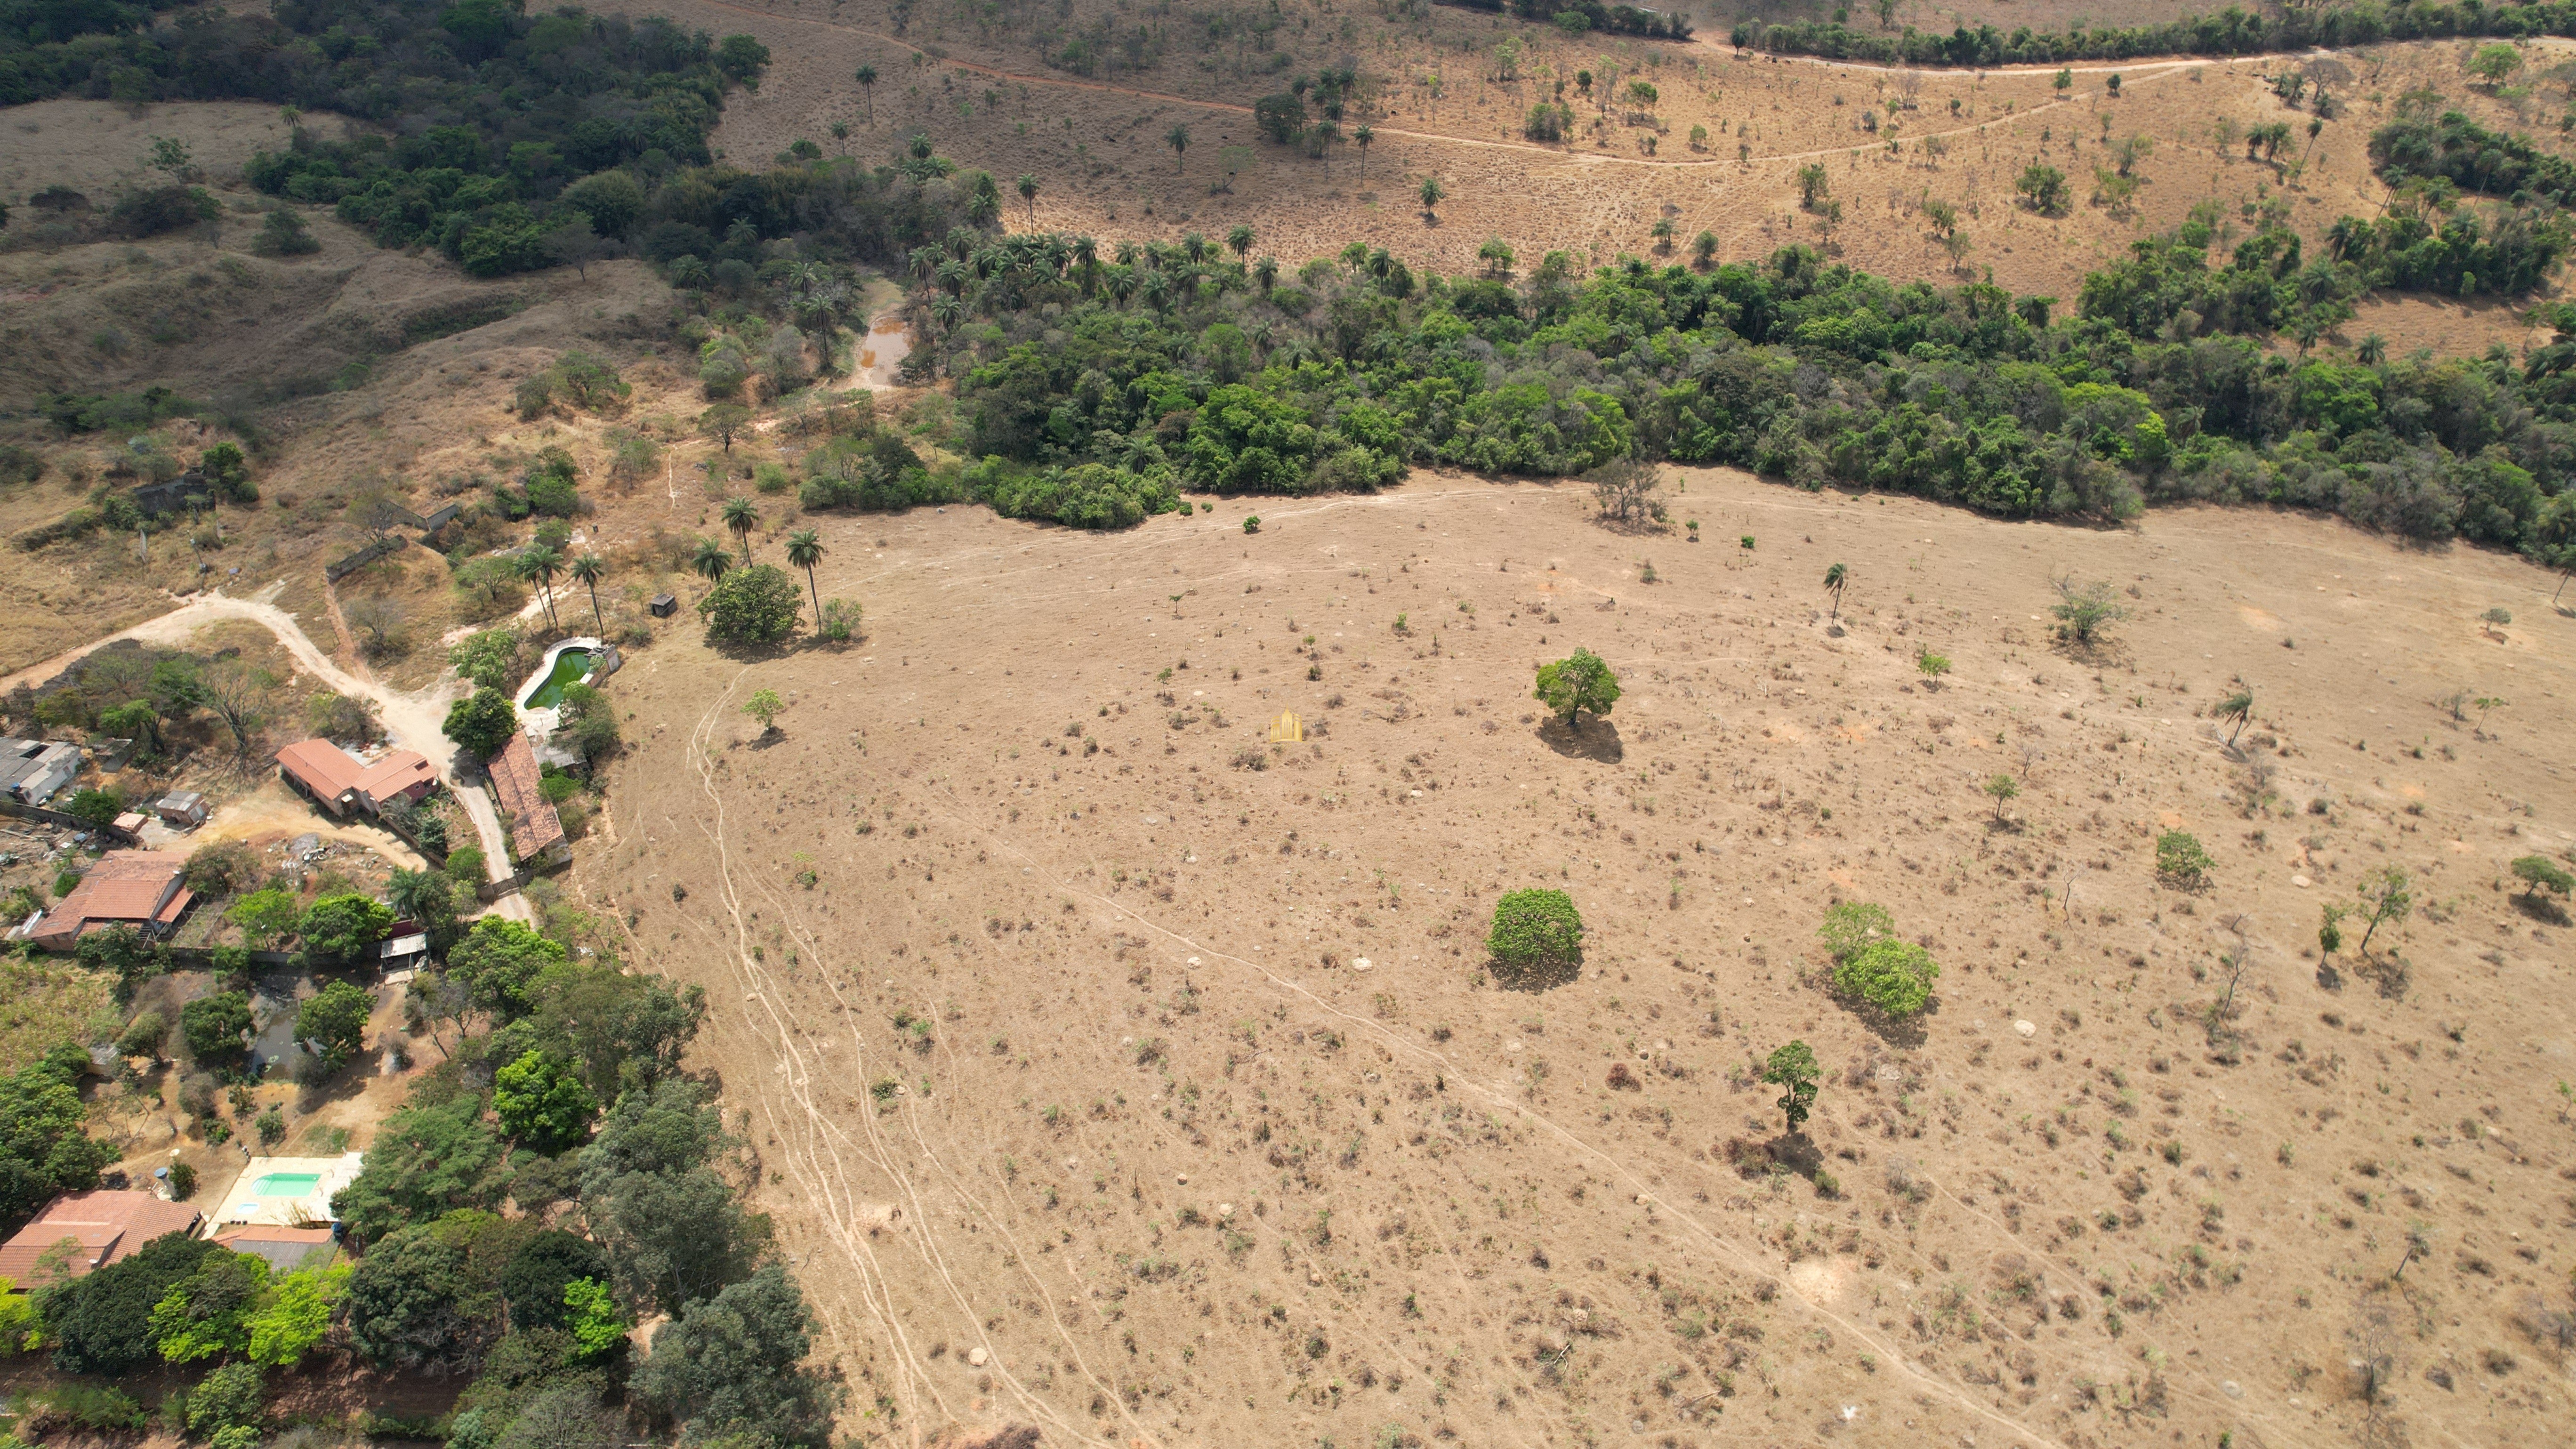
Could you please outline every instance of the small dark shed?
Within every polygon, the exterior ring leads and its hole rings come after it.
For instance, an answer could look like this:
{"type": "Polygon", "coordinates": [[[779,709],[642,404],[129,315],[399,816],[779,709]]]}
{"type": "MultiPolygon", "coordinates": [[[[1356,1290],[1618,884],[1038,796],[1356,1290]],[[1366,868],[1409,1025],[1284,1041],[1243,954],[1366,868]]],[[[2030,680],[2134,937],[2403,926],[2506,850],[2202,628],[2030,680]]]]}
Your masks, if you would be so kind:
{"type": "Polygon", "coordinates": [[[655,617],[670,617],[676,612],[677,600],[671,593],[663,593],[653,597],[648,603],[649,612],[655,617]]]}

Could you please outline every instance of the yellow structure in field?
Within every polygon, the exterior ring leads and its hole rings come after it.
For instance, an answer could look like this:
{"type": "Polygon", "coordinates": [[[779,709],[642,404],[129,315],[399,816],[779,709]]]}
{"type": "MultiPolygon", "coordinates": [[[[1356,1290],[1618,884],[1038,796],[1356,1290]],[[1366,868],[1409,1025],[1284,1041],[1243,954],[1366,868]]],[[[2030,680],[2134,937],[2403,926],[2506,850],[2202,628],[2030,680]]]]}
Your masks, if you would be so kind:
{"type": "Polygon", "coordinates": [[[1302,720],[1292,711],[1284,711],[1271,724],[1268,736],[1271,743],[1298,743],[1304,740],[1302,720]]]}

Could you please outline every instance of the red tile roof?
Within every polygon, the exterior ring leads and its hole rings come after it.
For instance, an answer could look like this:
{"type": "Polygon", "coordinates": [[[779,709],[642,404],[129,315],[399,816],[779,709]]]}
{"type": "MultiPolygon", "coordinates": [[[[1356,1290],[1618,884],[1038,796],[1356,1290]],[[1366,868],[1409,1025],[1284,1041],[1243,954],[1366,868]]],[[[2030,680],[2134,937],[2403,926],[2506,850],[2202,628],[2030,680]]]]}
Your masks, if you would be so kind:
{"type": "Polygon", "coordinates": [[[91,926],[174,921],[190,897],[178,883],[185,870],[185,858],[177,854],[140,851],[113,851],[104,856],[82,877],[81,884],[46,913],[32,936],[41,945],[60,950],[91,926]]]}
{"type": "Polygon", "coordinates": [[[352,756],[327,740],[310,739],[292,743],[276,753],[281,767],[323,800],[337,802],[341,797],[359,786],[365,767],[352,756]]]}
{"type": "Polygon", "coordinates": [[[60,1196],[0,1249],[0,1277],[10,1278],[22,1291],[40,1276],[38,1261],[68,1238],[78,1244],[62,1265],[60,1277],[78,1277],[130,1255],[152,1240],[172,1231],[194,1230],[202,1215],[189,1204],[162,1201],[151,1192],[101,1189],[60,1196]]]}
{"type": "Polygon", "coordinates": [[[514,734],[501,752],[485,763],[496,802],[510,825],[512,850],[521,861],[532,860],[566,838],[556,808],[544,798],[541,789],[541,772],[525,734],[514,734]]]}
{"type": "Polygon", "coordinates": [[[390,751],[373,764],[366,767],[356,780],[356,788],[370,801],[381,802],[401,793],[435,782],[436,773],[429,761],[417,752],[397,749],[390,751]]]}

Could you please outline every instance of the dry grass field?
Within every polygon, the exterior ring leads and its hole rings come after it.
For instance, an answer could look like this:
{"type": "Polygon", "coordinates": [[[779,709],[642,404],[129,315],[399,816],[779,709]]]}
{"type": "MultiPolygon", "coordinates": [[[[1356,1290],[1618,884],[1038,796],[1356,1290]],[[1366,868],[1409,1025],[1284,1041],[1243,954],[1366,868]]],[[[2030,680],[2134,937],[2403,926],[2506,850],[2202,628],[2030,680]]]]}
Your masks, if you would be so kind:
{"type": "Polygon", "coordinates": [[[1725,472],[1688,471],[1673,502],[1710,541],[1606,532],[1583,491],[1422,475],[1390,495],[1267,506],[1252,537],[1229,508],[1111,538],[1031,528],[970,510],[825,523],[824,591],[867,600],[868,637],[847,649],[727,658],[676,634],[617,681],[634,721],[580,889],[628,926],[635,963],[710,987],[701,1053],[741,1112],[783,1229],[878,1435],[1024,1422],[1050,1443],[2134,1443],[2553,1442],[2568,1397],[2545,1335],[2570,1263],[2562,1078],[2576,1047],[2558,992],[2567,933],[2504,888],[2509,857],[2568,849],[2576,806],[2554,752],[2570,629],[2534,570],[2470,552],[2410,553],[2326,521],[2243,512],[2160,512],[2126,532],[2001,524],[1904,501],[1797,494],[1725,472]],[[1944,964],[1936,1010],[1915,1030],[1874,1025],[1819,990],[1818,918],[1840,899],[1879,901],[1944,964]],[[1581,979],[1532,993],[1495,985],[1480,944],[1497,893],[1541,884],[1571,891],[1590,929],[1581,979]],[[1609,720],[1573,735],[1534,723],[1530,667],[1582,644],[1609,658],[1627,689],[1609,720]],[[2421,905],[2359,959],[2317,959],[2318,910],[2389,864],[2409,871],[2421,905]],[[2097,658],[2050,645],[2051,574],[2113,580],[2132,616],[2097,658]],[[1811,1042],[1828,1076],[1807,1140],[1785,1140],[1757,1060],[1791,1037],[1811,1042]],[[2218,862],[2204,890],[2159,886],[2152,837],[2195,832],[2218,862]],[[2236,750],[2205,711],[2238,678],[2259,704],[2236,750]],[[2463,687],[2513,701],[2465,722],[2434,702],[2463,687]],[[739,711],[764,686],[791,701],[774,737],[739,711]],[[1857,579],[1836,622],[1816,581],[1837,560],[1857,579]],[[1308,720],[1307,744],[1264,744],[1282,709],[1308,720]],[[1923,647],[1957,661],[1937,691],[1917,682],[1923,647]],[[1980,785],[1999,771],[2021,782],[1999,820],[1980,785]]]}
{"type": "MultiPolygon", "coordinates": [[[[1105,535],[1026,526],[972,508],[807,518],[772,494],[750,545],[774,563],[787,526],[821,529],[820,592],[866,606],[860,642],[741,657],[705,648],[686,607],[612,681],[627,742],[566,889],[624,930],[629,961],[710,993],[694,1064],[716,1075],[851,1394],[842,1435],[909,1445],[1026,1426],[1046,1445],[1438,1445],[2553,1444],[2565,1438],[2576,1189],[2566,915],[2518,896],[2507,863],[2576,847],[2563,740],[2575,619],[2527,564],[2467,548],[2413,549],[2300,514],[2166,508],[2122,530],[2033,525],[1690,468],[1667,471],[1672,530],[1607,531],[1587,490],[1422,473],[1380,496],[1244,503],[1105,535]],[[1844,900],[1877,901],[1943,965],[1934,1009],[1910,1027],[1861,1015],[1829,994],[1817,923],[1844,900]],[[1486,972],[1484,929],[1502,891],[1566,889],[1590,928],[1580,977],[1524,992],[1486,972]],[[1564,731],[1529,698],[1532,666],[1582,645],[1608,659],[1627,691],[1607,720],[1564,731]],[[2393,866],[2413,884],[2412,917],[2321,958],[2319,913],[2393,866]],[[2094,652],[2052,639],[2052,577],[2108,581],[2129,615],[2094,652]],[[1759,1061],[1796,1037],[1826,1070],[1814,1121],[1788,1136],[1759,1061]],[[2215,859],[2198,888],[2158,880],[2156,836],[2192,832],[2215,859]],[[2210,707],[2241,683],[2255,718],[2234,743],[2210,707]],[[761,687],[790,701],[774,735],[739,709],[761,687]]],[[[1948,75],[1735,56],[1712,15],[1696,45],[1565,38],[1467,11],[1284,4],[1264,38],[1140,8],[638,1],[627,8],[763,38],[774,65],[727,108],[717,144],[752,166],[801,138],[879,159],[920,131],[959,162],[1042,183],[1009,225],[1165,240],[1247,224],[1289,266],[1357,240],[1460,272],[1487,238],[1605,261],[1710,229],[1730,261],[1803,240],[1898,281],[1979,278],[2072,302],[2084,273],[2211,200],[2241,233],[2269,206],[2308,234],[2383,205],[2365,137],[2415,87],[2558,147],[2570,46],[2535,43],[2519,94],[2473,91],[2452,45],[2300,59],[2345,106],[2311,141],[2251,60],[1948,75]],[[1314,160],[1252,140],[1252,100],[1347,58],[1375,141],[1314,160]],[[1657,86],[1652,123],[1580,101],[1571,144],[1526,142],[1519,118],[1576,69],[1657,86]],[[1094,21],[1149,30],[1133,64],[1079,76],[1044,57],[1094,21]],[[2112,142],[2152,140],[2133,212],[2082,202],[2112,142]],[[2056,219],[2014,205],[2012,178],[2040,158],[2074,177],[2079,205],[2056,219]],[[2218,138],[2275,119],[2299,131],[2275,165],[2218,138]],[[1920,215],[1927,197],[1957,204],[1971,248],[1954,263],[1920,215]],[[1829,237],[1797,201],[1809,163],[1844,209],[1829,237]]],[[[168,385],[258,421],[263,501],[211,544],[102,539],[0,574],[0,673],[159,614],[199,578],[274,597],[350,670],[420,690],[475,615],[421,550],[324,587],[378,494],[431,508],[563,446],[578,460],[612,630],[678,574],[683,548],[787,437],[697,438],[693,366],[664,329],[673,295],[638,261],[482,283],[311,214],[317,254],[255,257],[256,202],[233,168],[278,128],[266,107],[57,104],[15,110],[0,185],[112,187],[156,133],[187,135],[229,212],[212,227],[148,242],[0,252],[0,391],[168,385]],[[517,420],[514,384],[575,346],[613,361],[635,393],[611,418],[517,420]],[[362,664],[344,604],[401,600],[411,647],[362,664]],[[611,454],[640,436],[659,467],[617,474],[611,454]]],[[[2320,345],[2520,349],[2524,305],[2387,298],[2320,345]]],[[[0,533],[55,518],[94,486],[122,439],[49,440],[49,477],[0,493],[0,533]]],[[[2185,6],[1905,5],[1901,24],[2135,23],[2185,6]]],[[[92,1004],[37,982],[11,1041],[92,1004]]],[[[881,412],[935,417],[944,397],[885,391],[881,412]]]]}

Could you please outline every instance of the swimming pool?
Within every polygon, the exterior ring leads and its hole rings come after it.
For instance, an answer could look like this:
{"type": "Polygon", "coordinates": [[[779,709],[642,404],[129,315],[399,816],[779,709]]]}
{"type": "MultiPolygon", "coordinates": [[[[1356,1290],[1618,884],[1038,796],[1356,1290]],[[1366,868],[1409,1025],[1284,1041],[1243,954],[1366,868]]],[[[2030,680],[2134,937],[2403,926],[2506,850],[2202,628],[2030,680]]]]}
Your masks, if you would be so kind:
{"type": "Polygon", "coordinates": [[[582,648],[564,648],[556,656],[552,667],[542,681],[522,700],[522,707],[530,709],[554,708],[560,704],[565,687],[578,682],[590,672],[592,652],[582,648]]]}
{"type": "Polygon", "coordinates": [[[290,1198],[307,1196],[313,1193],[320,1181],[320,1173],[269,1173],[255,1180],[251,1186],[252,1195],[263,1198],[290,1198]]]}

